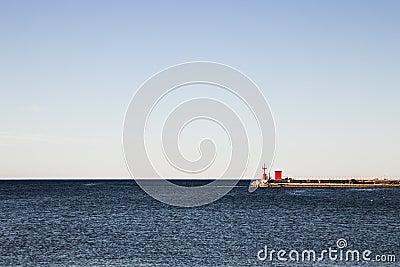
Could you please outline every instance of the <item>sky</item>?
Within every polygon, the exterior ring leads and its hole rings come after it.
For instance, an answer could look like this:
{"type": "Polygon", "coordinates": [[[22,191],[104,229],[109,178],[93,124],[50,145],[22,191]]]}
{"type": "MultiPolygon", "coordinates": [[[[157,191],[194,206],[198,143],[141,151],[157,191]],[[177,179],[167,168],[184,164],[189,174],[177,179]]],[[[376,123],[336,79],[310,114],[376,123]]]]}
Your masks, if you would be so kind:
{"type": "Polygon", "coordinates": [[[122,145],[122,131],[125,112],[134,93],[141,84],[154,74],[172,65],[190,61],[209,61],[222,63],[234,67],[248,76],[256,83],[267,99],[275,119],[276,129],[276,153],[272,169],[281,168],[287,176],[400,176],[400,127],[399,123],[400,115],[400,1],[337,0],[317,1],[65,1],[11,1],[2,0],[0,7],[0,178],[43,177],[128,177],[129,173],[125,164],[122,145]]]}

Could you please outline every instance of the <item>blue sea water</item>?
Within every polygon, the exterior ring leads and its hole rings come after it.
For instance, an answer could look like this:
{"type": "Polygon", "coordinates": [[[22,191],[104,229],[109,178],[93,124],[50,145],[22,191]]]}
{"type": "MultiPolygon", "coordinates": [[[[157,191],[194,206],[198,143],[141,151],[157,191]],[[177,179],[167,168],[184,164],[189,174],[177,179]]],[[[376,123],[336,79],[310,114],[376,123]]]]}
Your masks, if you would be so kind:
{"type": "Polygon", "coordinates": [[[259,189],[252,193],[248,192],[248,182],[243,181],[222,199],[205,206],[194,208],[183,208],[166,205],[151,198],[132,181],[0,181],[0,266],[287,266],[400,266],[400,189],[259,189]],[[347,249],[368,250],[372,252],[370,261],[335,261],[325,258],[321,261],[281,261],[275,255],[272,261],[268,258],[264,260],[258,259],[257,253],[265,248],[277,250],[310,250],[321,251],[330,247],[338,249],[337,244],[338,239],[346,239],[347,249]],[[376,255],[396,255],[396,262],[378,262],[374,260],[376,255]]]}

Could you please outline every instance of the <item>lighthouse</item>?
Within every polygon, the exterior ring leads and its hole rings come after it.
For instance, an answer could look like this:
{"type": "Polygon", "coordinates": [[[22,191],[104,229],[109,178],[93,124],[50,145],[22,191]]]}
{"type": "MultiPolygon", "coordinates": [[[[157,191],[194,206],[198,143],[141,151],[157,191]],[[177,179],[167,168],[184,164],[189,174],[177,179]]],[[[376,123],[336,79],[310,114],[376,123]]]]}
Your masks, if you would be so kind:
{"type": "Polygon", "coordinates": [[[267,169],[265,165],[265,163],[262,168],[263,170],[262,180],[265,181],[267,180],[266,169],[267,169]]]}

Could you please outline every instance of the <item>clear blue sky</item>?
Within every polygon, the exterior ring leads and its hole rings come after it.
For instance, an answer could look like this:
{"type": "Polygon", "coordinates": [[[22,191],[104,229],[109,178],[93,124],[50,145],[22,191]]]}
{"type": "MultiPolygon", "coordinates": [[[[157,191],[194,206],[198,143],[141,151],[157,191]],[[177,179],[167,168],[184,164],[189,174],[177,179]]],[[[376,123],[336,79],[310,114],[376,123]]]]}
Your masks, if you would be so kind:
{"type": "Polygon", "coordinates": [[[239,69],[255,81],[268,99],[276,120],[277,132],[277,148],[274,168],[281,168],[289,175],[385,175],[400,176],[400,124],[400,1],[136,1],[3,1],[0,7],[0,177],[124,177],[128,175],[123,159],[121,138],[124,113],[132,95],[142,82],[155,73],[171,65],[187,61],[202,60],[221,62],[239,69]]]}

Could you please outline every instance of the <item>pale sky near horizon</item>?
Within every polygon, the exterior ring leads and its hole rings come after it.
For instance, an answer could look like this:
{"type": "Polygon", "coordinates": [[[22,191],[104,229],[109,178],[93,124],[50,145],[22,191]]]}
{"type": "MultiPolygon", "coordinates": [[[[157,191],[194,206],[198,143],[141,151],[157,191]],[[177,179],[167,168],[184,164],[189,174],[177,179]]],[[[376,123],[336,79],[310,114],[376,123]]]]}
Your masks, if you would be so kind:
{"type": "Polygon", "coordinates": [[[0,177],[129,177],[122,153],[122,125],[126,109],[134,92],[150,76],[169,66],[193,60],[214,61],[229,65],[245,73],[258,85],[268,100],[276,121],[277,143],[276,157],[273,168],[283,168],[284,174],[296,176],[400,176],[400,104],[400,1],[394,1],[196,1],[9,1],[0,1],[0,177]]]}

